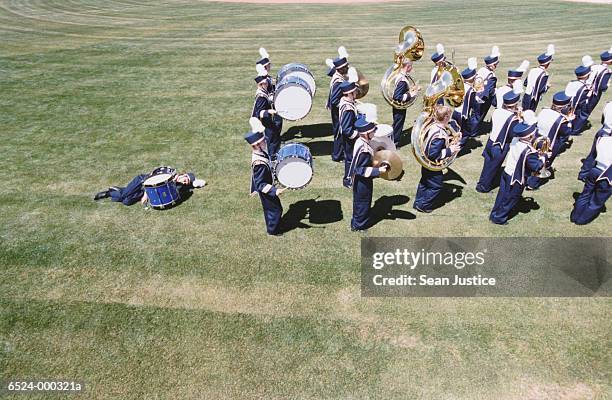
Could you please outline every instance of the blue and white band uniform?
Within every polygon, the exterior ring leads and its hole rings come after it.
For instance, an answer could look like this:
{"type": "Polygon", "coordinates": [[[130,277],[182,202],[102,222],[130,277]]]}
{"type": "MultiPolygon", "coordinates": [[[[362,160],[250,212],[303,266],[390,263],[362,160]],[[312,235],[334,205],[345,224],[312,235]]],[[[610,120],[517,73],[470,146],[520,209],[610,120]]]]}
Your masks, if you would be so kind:
{"type": "Polygon", "coordinates": [[[572,123],[567,120],[566,116],[550,108],[543,108],[538,115],[538,130],[540,134],[546,136],[550,139],[552,156],[549,160],[549,164],[551,164],[561,151],[563,144],[565,144],[572,132],[572,123]]]}
{"type": "Polygon", "coordinates": [[[333,161],[341,161],[344,157],[344,152],[343,143],[340,135],[339,122],[339,104],[342,97],[342,92],[339,86],[347,79],[337,71],[333,75],[330,81],[330,89],[327,103],[327,107],[330,111],[332,122],[332,133],[334,138],[333,145],[332,154],[331,156],[333,161]]]}
{"type": "Polygon", "coordinates": [[[362,137],[358,137],[355,143],[353,154],[353,159],[349,171],[350,182],[352,186],[353,194],[353,214],[350,227],[354,230],[362,230],[367,229],[370,223],[370,213],[373,191],[373,179],[380,175],[379,169],[372,166],[374,152],[371,146],[362,137]]]}
{"type": "Polygon", "coordinates": [[[273,109],[273,105],[270,92],[259,87],[256,92],[255,99],[251,116],[259,119],[265,127],[264,135],[268,146],[268,151],[273,160],[280,147],[281,142],[282,120],[278,115],[273,115],[268,112],[268,110],[273,109]]]}
{"type": "Polygon", "coordinates": [[[580,225],[586,224],[594,220],[599,214],[612,193],[612,170],[610,167],[612,163],[612,136],[608,131],[597,138],[594,147],[595,153],[592,167],[584,179],[585,184],[583,190],[577,198],[569,220],[580,225]]]}
{"type": "Polygon", "coordinates": [[[350,187],[349,169],[353,158],[353,152],[355,141],[358,137],[358,133],[355,129],[355,122],[357,118],[357,109],[354,101],[347,101],[346,99],[342,98],[339,104],[340,126],[340,134],[343,145],[345,170],[343,178],[343,185],[346,187],[350,187]]]}
{"type": "Polygon", "coordinates": [[[576,134],[581,132],[590,115],[589,102],[591,95],[590,87],[584,82],[579,80],[575,80],[568,83],[565,89],[565,92],[567,96],[571,97],[571,105],[574,110],[575,118],[573,122],[573,129],[576,134]]]}
{"type": "Polygon", "coordinates": [[[523,96],[522,106],[524,111],[529,110],[536,111],[538,105],[541,98],[548,90],[547,85],[549,76],[544,67],[538,66],[530,70],[527,78],[525,92],[523,96]]]}
{"type": "Polygon", "coordinates": [[[494,97],[495,97],[496,93],[497,78],[494,72],[485,66],[483,66],[477,71],[477,75],[482,79],[484,84],[484,88],[481,95],[480,95],[483,101],[480,105],[480,120],[484,119],[490,108],[494,97]]]}
{"type": "Polygon", "coordinates": [[[453,118],[460,126],[463,133],[462,144],[466,141],[467,138],[476,136],[478,127],[479,117],[478,108],[481,101],[471,85],[467,83],[464,83],[465,92],[462,105],[455,108],[453,114],[453,118]]]}
{"type": "Polygon", "coordinates": [[[612,102],[608,102],[604,108],[604,113],[602,117],[603,121],[602,120],[603,125],[601,129],[595,134],[590,151],[586,158],[582,160],[582,166],[577,179],[584,181],[586,180],[592,168],[596,166],[595,160],[597,155],[597,144],[600,138],[604,136],[612,136],[612,102]]]}
{"type": "Polygon", "coordinates": [[[251,168],[252,166],[250,193],[258,192],[264,212],[267,233],[272,235],[280,233],[280,225],[283,209],[279,198],[276,192],[276,188],[273,184],[273,178],[270,158],[266,152],[254,151],[252,154],[251,168]]]}
{"type": "MultiPolygon", "coordinates": [[[[421,177],[418,184],[413,207],[418,210],[425,212],[430,212],[434,210],[438,204],[439,197],[443,189],[443,171],[432,171],[421,166],[421,177]]],[[[429,128],[424,145],[424,151],[429,159],[439,161],[451,156],[452,152],[450,148],[450,139],[444,127],[436,123],[429,128]]]]}
{"type": "MultiPolygon", "coordinates": [[[[409,81],[404,73],[400,72],[396,78],[395,83],[395,88],[393,96],[393,100],[404,103],[410,100],[411,96],[409,90],[409,81]]],[[[396,109],[394,106],[392,111],[393,115],[393,139],[397,147],[399,143],[402,131],[404,126],[406,115],[406,109],[396,109]]]]}
{"type": "Polygon", "coordinates": [[[587,82],[592,88],[593,94],[589,102],[589,107],[591,112],[595,109],[604,92],[607,90],[612,72],[607,65],[603,64],[596,64],[591,67],[591,74],[587,82]]]}
{"type": "MultiPolygon", "coordinates": [[[[527,177],[541,170],[545,164],[545,158],[538,155],[537,150],[533,148],[530,144],[520,141],[519,137],[513,137],[508,154],[506,158],[506,164],[501,178],[499,190],[492,210],[490,216],[490,220],[496,224],[505,224],[508,220],[513,210],[521,198],[522,194],[524,190],[527,177]]],[[[525,125],[521,123],[516,125],[513,132],[516,136],[517,128],[521,127],[523,130],[525,125]]],[[[530,127],[529,131],[533,132],[535,127],[530,127]]]]}
{"type": "Polygon", "coordinates": [[[512,111],[502,108],[497,108],[492,115],[492,129],[482,154],[484,159],[483,168],[478,182],[476,186],[477,191],[483,193],[490,192],[495,186],[501,172],[501,168],[509,149],[509,145],[512,138],[512,131],[514,127],[519,121],[517,115],[512,111]]]}

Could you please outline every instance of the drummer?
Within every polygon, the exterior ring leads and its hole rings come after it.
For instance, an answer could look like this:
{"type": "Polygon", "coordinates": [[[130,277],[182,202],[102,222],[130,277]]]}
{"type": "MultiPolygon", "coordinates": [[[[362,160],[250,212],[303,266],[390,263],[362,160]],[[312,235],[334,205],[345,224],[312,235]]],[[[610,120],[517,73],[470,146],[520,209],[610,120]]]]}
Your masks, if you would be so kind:
{"type": "MultiPolygon", "coordinates": [[[[113,202],[120,202],[127,206],[137,203],[139,201],[144,205],[147,201],[147,196],[143,184],[149,177],[174,169],[170,167],[159,167],[148,174],[140,174],[136,176],[124,187],[112,186],[103,191],[97,193],[94,197],[95,201],[110,197],[113,202]]],[[[179,193],[183,193],[193,188],[200,188],[205,186],[206,182],[202,179],[197,179],[193,172],[178,174],[174,178],[179,193]]]]}
{"type": "Polygon", "coordinates": [[[258,74],[254,79],[257,84],[257,89],[252,114],[251,116],[259,119],[265,128],[265,137],[271,158],[274,162],[281,143],[282,119],[274,108],[273,103],[274,94],[271,90],[271,81],[269,77],[268,72],[262,64],[257,64],[256,67],[258,74]]]}
{"type": "Polygon", "coordinates": [[[372,166],[374,154],[373,148],[369,144],[374,135],[377,127],[375,122],[375,118],[369,118],[365,115],[361,114],[355,123],[355,127],[359,134],[354,146],[353,157],[349,172],[350,183],[353,190],[353,216],[351,222],[351,231],[358,231],[365,232],[369,226],[370,222],[370,218],[371,204],[373,192],[373,179],[379,176],[387,171],[387,166],[384,165],[378,168],[372,166]]]}
{"type": "Polygon", "coordinates": [[[251,145],[252,151],[250,196],[259,195],[263,208],[267,233],[270,235],[282,235],[280,224],[283,211],[279,196],[286,188],[277,188],[273,185],[272,164],[267,149],[267,145],[263,135],[264,127],[257,118],[251,117],[250,121],[251,131],[245,135],[245,140],[251,145]]]}
{"type": "Polygon", "coordinates": [[[352,161],[353,149],[358,133],[355,129],[355,122],[357,118],[357,112],[355,99],[357,87],[356,83],[358,79],[356,70],[351,67],[348,72],[348,81],[343,82],[339,85],[343,95],[340,101],[339,107],[340,134],[343,141],[345,158],[344,162],[345,166],[345,171],[343,179],[343,185],[350,189],[349,169],[352,161]]]}
{"type": "MultiPolygon", "coordinates": [[[[458,153],[461,147],[459,143],[450,144],[450,139],[446,130],[451,120],[452,110],[450,107],[437,105],[433,115],[435,123],[429,129],[426,140],[425,149],[428,158],[432,160],[441,160],[458,153]]],[[[435,207],[435,203],[443,189],[443,171],[432,171],[422,166],[421,171],[421,178],[419,182],[413,208],[420,212],[429,213],[433,211],[435,207]]]]}

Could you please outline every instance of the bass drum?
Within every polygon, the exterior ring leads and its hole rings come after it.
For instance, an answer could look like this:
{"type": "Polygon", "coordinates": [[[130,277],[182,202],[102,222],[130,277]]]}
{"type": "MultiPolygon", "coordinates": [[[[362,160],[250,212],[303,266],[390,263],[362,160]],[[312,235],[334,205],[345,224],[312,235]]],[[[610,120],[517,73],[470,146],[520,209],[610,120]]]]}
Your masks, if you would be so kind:
{"type": "Polygon", "coordinates": [[[313,100],[313,95],[309,85],[305,80],[296,76],[287,76],[278,82],[274,96],[274,107],[278,115],[287,120],[296,121],[301,119],[307,116],[311,109],[313,100]]]}
{"type": "Polygon", "coordinates": [[[283,66],[279,71],[277,75],[277,82],[281,82],[285,77],[291,76],[295,76],[302,79],[309,85],[311,92],[312,96],[314,97],[316,90],[316,83],[313,75],[307,66],[303,64],[297,63],[291,63],[283,66]]]}
{"type": "Polygon", "coordinates": [[[313,160],[309,148],[303,144],[295,143],[288,143],[280,149],[277,155],[277,161],[274,168],[275,175],[278,182],[285,187],[292,189],[300,189],[309,184],[313,176],[313,160]]]}

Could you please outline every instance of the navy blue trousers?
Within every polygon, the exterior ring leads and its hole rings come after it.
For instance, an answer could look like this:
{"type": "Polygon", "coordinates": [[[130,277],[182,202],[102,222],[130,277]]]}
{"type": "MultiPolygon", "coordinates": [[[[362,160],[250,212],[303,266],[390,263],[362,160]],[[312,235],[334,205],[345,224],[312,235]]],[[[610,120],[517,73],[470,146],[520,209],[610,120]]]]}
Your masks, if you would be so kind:
{"type": "Polygon", "coordinates": [[[462,138],[460,142],[461,146],[465,144],[468,138],[477,136],[479,120],[479,115],[473,114],[467,118],[462,117],[461,113],[454,111],[452,117],[457,123],[460,127],[462,132],[462,138]]]}
{"type": "Polygon", "coordinates": [[[393,132],[394,144],[398,145],[402,134],[406,116],[406,109],[399,109],[393,108],[393,132]]]}
{"type": "Polygon", "coordinates": [[[338,107],[332,105],[330,110],[331,114],[332,123],[333,143],[333,147],[331,157],[333,161],[341,161],[345,158],[343,141],[342,137],[339,132],[340,130],[339,115],[339,111],[338,107]]]}
{"type": "Polygon", "coordinates": [[[479,122],[480,123],[485,119],[488,112],[491,106],[492,98],[490,98],[490,99],[480,105],[480,109],[479,122]]]}
{"type": "Polygon", "coordinates": [[[144,193],[143,182],[149,175],[144,174],[142,175],[138,175],[132,179],[132,181],[125,187],[119,187],[118,190],[111,190],[110,192],[111,200],[115,202],[121,202],[125,205],[131,205],[140,201],[144,193]]]}
{"type": "Polygon", "coordinates": [[[606,202],[612,193],[612,188],[607,180],[597,180],[602,171],[597,168],[592,168],[585,180],[585,184],[582,192],[577,198],[570,216],[570,220],[574,223],[580,225],[588,224],[598,216],[603,208],[606,202]]]}
{"type": "Polygon", "coordinates": [[[282,119],[279,117],[278,119],[274,118],[274,123],[272,128],[266,128],[264,133],[268,149],[268,153],[273,161],[275,160],[278,152],[280,148],[281,141],[282,123],[282,119]]]}
{"type": "Polygon", "coordinates": [[[590,109],[587,104],[583,104],[583,105],[578,107],[578,108],[575,112],[576,118],[572,122],[573,133],[579,134],[583,129],[590,115],[590,109]]]}
{"type": "Polygon", "coordinates": [[[538,104],[538,101],[537,101],[531,97],[533,96],[526,94],[523,95],[522,103],[523,111],[531,110],[535,112],[537,108],[538,104]]]}
{"type": "Polygon", "coordinates": [[[507,145],[505,150],[502,150],[499,145],[493,145],[492,141],[489,139],[483,152],[484,162],[482,171],[478,182],[476,186],[476,191],[483,193],[488,193],[493,189],[499,176],[502,165],[509,148],[507,145]]]}
{"type": "Polygon", "coordinates": [[[283,211],[282,206],[280,200],[278,196],[273,196],[266,194],[260,192],[259,195],[263,208],[266,225],[267,233],[272,235],[280,233],[280,224],[283,211]]]}
{"type": "Polygon", "coordinates": [[[345,158],[344,161],[345,170],[343,178],[343,185],[346,187],[350,187],[349,170],[352,162],[353,156],[353,150],[355,142],[355,139],[350,139],[343,136],[343,142],[345,158]]]}
{"type": "Polygon", "coordinates": [[[373,193],[373,178],[365,178],[361,176],[355,176],[353,184],[353,214],[351,222],[351,228],[355,230],[362,230],[368,228],[370,221],[370,212],[373,193]]]}
{"type": "Polygon", "coordinates": [[[510,185],[511,180],[511,176],[504,172],[501,177],[500,186],[494,205],[489,218],[493,223],[500,224],[506,223],[513,209],[521,198],[524,188],[524,186],[517,183],[510,185]]]}
{"type": "Polygon", "coordinates": [[[443,188],[443,171],[431,171],[421,166],[421,178],[419,182],[413,206],[424,211],[433,211],[436,200],[443,188]]]}

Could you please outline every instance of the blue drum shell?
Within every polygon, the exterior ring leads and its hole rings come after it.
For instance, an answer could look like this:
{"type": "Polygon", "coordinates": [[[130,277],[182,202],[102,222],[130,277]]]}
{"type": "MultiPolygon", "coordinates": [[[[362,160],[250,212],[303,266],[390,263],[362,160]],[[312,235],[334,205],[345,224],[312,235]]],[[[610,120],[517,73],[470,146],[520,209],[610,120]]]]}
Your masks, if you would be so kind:
{"type": "Polygon", "coordinates": [[[150,206],[155,209],[162,209],[173,206],[180,200],[180,196],[175,183],[173,179],[153,186],[143,186],[148,198],[150,206]]]}

